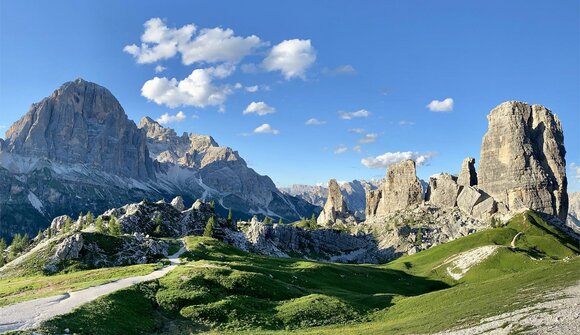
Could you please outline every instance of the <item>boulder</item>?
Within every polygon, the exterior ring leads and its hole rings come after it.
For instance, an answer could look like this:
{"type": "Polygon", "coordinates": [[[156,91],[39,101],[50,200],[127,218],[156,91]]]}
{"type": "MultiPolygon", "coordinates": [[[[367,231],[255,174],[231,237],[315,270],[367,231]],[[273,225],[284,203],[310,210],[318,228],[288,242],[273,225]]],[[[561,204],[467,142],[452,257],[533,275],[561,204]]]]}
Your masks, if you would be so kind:
{"type": "Polygon", "coordinates": [[[457,184],[461,186],[472,186],[477,185],[477,174],[475,168],[475,159],[471,157],[468,157],[463,160],[459,176],[457,180],[457,184]]]}
{"type": "Polygon", "coordinates": [[[447,173],[444,173],[430,178],[429,184],[426,195],[426,201],[428,201],[435,206],[442,208],[450,208],[456,206],[459,189],[457,182],[457,178],[447,173]]]}
{"type": "Polygon", "coordinates": [[[171,201],[171,205],[176,209],[179,211],[181,211],[185,210],[185,207],[183,199],[181,196],[177,196],[171,201]]]}
{"type": "Polygon", "coordinates": [[[511,212],[527,208],[565,220],[568,209],[568,202],[564,140],[562,127],[560,121],[550,110],[540,105],[531,105],[522,102],[510,101],[501,104],[492,110],[488,116],[488,129],[483,138],[478,175],[478,187],[499,201],[505,203],[511,212]]]}
{"type": "Polygon", "coordinates": [[[471,186],[466,186],[462,188],[462,189],[457,199],[457,205],[464,213],[471,214],[473,209],[475,205],[482,201],[484,197],[482,193],[476,188],[471,186]]]}

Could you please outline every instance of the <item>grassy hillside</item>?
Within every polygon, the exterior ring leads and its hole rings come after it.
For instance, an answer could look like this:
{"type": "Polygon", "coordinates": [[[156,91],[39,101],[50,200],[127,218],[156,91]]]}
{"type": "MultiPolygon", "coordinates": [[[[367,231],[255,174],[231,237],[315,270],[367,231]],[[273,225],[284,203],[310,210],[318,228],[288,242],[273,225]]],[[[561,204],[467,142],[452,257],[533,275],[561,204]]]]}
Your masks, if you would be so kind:
{"type": "Polygon", "coordinates": [[[246,253],[209,238],[193,237],[186,238],[188,262],[157,281],[147,283],[103,297],[78,309],[72,313],[46,322],[42,329],[49,332],[62,332],[64,328],[84,334],[174,333],[205,332],[279,333],[290,330],[300,334],[355,334],[431,332],[450,328],[459,322],[463,325],[475,324],[483,317],[519,308],[545,296],[545,292],[580,281],[578,246],[546,223],[536,214],[529,212],[517,216],[504,227],[491,229],[382,265],[351,265],[266,257],[246,253]],[[474,264],[457,280],[450,277],[448,268],[468,252],[487,247],[492,253],[474,264]],[[510,245],[517,234],[513,249],[510,245]]]}

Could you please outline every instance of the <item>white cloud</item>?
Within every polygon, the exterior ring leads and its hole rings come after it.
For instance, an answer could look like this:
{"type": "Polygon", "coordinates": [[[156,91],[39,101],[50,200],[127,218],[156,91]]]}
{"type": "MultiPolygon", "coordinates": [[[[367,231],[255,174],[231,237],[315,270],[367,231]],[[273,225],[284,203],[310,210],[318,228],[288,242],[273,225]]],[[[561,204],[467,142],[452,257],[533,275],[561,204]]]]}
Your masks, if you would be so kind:
{"type": "Polygon", "coordinates": [[[326,121],[319,120],[315,118],[310,118],[304,123],[307,125],[321,125],[326,124],[326,121]]]}
{"type": "Polygon", "coordinates": [[[153,18],[144,23],[145,30],[141,38],[141,45],[132,44],[125,46],[123,50],[135,57],[138,64],[149,63],[174,57],[179,51],[181,55],[183,64],[188,65],[195,63],[210,63],[225,62],[235,64],[258,47],[265,45],[257,36],[253,35],[246,37],[235,36],[233,30],[219,28],[203,29],[192,39],[198,28],[193,24],[189,24],[179,28],[168,28],[160,18],[153,18]]]}
{"type": "Polygon", "coordinates": [[[348,151],[348,147],[345,146],[345,145],[341,145],[337,147],[334,151],[335,154],[342,154],[347,152],[348,151]]]}
{"type": "Polygon", "coordinates": [[[363,158],[361,161],[362,164],[369,168],[385,168],[390,165],[407,159],[411,159],[415,161],[418,166],[426,164],[435,154],[430,152],[426,153],[422,153],[414,152],[406,151],[408,152],[387,152],[381,155],[375,157],[371,157],[363,158]]]}
{"type": "Polygon", "coordinates": [[[253,132],[257,134],[271,134],[276,135],[280,132],[278,131],[280,130],[272,128],[271,125],[267,124],[262,124],[262,125],[256,128],[255,128],[253,132]]]}
{"type": "Polygon", "coordinates": [[[194,40],[179,46],[179,50],[182,55],[182,64],[189,65],[194,63],[203,62],[213,63],[220,62],[237,63],[256,48],[264,45],[258,37],[253,35],[244,38],[235,35],[233,30],[216,27],[211,29],[202,29],[199,34],[194,40]]]}
{"type": "Polygon", "coordinates": [[[253,85],[255,86],[249,86],[245,87],[245,90],[248,92],[253,93],[258,91],[259,90],[259,86],[257,85],[253,85]]]}
{"type": "Polygon", "coordinates": [[[265,102],[262,101],[258,102],[251,102],[246,108],[243,112],[243,114],[255,113],[260,116],[271,114],[276,112],[276,109],[268,105],[265,102]]]}
{"type": "Polygon", "coordinates": [[[355,145],[352,149],[352,151],[358,152],[358,153],[362,152],[362,147],[359,145],[355,145]]]}
{"type": "Polygon", "coordinates": [[[378,135],[374,133],[370,133],[368,134],[367,134],[362,138],[359,141],[359,143],[364,144],[372,143],[375,142],[378,137],[378,135]]]}
{"type": "Polygon", "coordinates": [[[177,114],[173,115],[171,115],[168,113],[163,114],[160,118],[156,119],[157,122],[161,124],[166,124],[176,122],[180,122],[186,119],[186,116],[184,112],[180,111],[177,114]]]}
{"type": "Polygon", "coordinates": [[[135,57],[137,62],[141,64],[148,63],[153,63],[162,60],[171,58],[175,56],[178,50],[178,46],[189,41],[196,30],[195,25],[191,24],[186,25],[178,29],[172,28],[168,28],[160,18],[152,18],[144,23],[145,30],[141,38],[141,47],[134,44],[128,45],[124,47],[123,51],[128,53],[135,57]]]}
{"type": "Polygon", "coordinates": [[[270,51],[268,55],[263,61],[262,66],[268,71],[280,71],[287,80],[297,77],[305,79],[305,71],[316,61],[316,52],[310,40],[291,39],[293,40],[286,40],[274,46],[270,51]]]}
{"type": "Polygon", "coordinates": [[[141,94],[148,99],[160,105],[165,105],[171,108],[182,106],[193,106],[197,107],[216,106],[222,107],[228,95],[232,94],[234,88],[229,85],[224,85],[218,86],[213,83],[213,79],[221,79],[229,76],[236,69],[232,66],[220,65],[219,66],[193,70],[191,74],[186,78],[180,81],[174,78],[170,79],[163,77],[156,77],[145,82],[141,90],[141,94]]]}
{"type": "Polygon", "coordinates": [[[415,122],[406,120],[401,120],[400,122],[399,120],[399,125],[404,126],[410,126],[415,125],[415,122]]]}
{"type": "Polygon", "coordinates": [[[431,111],[436,112],[449,112],[453,110],[454,104],[454,100],[451,98],[447,98],[443,100],[442,101],[436,100],[431,101],[426,107],[431,111]]]}
{"type": "Polygon", "coordinates": [[[353,75],[357,73],[357,72],[353,66],[348,64],[346,65],[342,65],[338,66],[335,68],[325,68],[322,70],[323,74],[331,76],[344,75],[353,75]]]}
{"type": "Polygon", "coordinates": [[[157,65],[155,68],[155,73],[160,73],[166,70],[167,68],[161,65],[157,65]]]}
{"type": "Polygon", "coordinates": [[[352,129],[348,129],[348,132],[357,134],[361,134],[365,132],[366,131],[362,128],[350,128],[352,129]]]}
{"type": "Polygon", "coordinates": [[[348,120],[355,118],[365,118],[369,116],[370,114],[371,113],[364,109],[359,110],[354,112],[349,112],[339,111],[338,113],[341,119],[348,120]]]}
{"type": "Polygon", "coordinates": [[[572,178],[578,180],[576,181],[580,182],[580,166],[573,162],[569,164],[569,166],[572,172],[572,178]]]}

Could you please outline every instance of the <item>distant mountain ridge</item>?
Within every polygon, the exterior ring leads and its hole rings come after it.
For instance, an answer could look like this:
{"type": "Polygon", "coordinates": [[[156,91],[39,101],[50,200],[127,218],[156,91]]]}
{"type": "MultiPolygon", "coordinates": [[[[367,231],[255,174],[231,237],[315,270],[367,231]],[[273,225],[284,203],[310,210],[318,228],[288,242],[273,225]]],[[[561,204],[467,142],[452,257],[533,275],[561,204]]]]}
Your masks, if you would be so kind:
{"type": "MultiPolygon", "coordinates": [[[[364,214],[366,203],[366,191],[376,189],[381,182],[377,180],[354,180],[348,182],[342,181],[338,183],[342,194],[348,208],[351,211],[360,218],[364,218],[364,214]]],[[[328,197],[328,186],[316,185],[295,184],[288,187],[281,187],[280,190],[287,194],[298,197],[312,204],[323,207],[328,197]]]]}
{"type": "Polygon", "coordinates": [[[143,199],[155,200],[183,196],[186,203],[191,204],[198,198],[216,201],[216,211],[224,213],[230,208],[236,218],[248,218],[255,214],[261,216],[280,217],[288,221],[310,216],[318,208],[300,199],[281,193],[269,177],[260,175],[246,165],[245,161],[231,148],[219,146],[211,136],[188,134],[178,137],[173,129],[166,128],[149,118],[144,118],[138,127],[125,113],[121,105],[109,90],[94,83],[78,79],[64,84],[50,96],[32,105],[26,114],[8,129],[5,140],[0,140],[0,236],[9,236],[17,232],[33,234],[40,228],[45,228],[53,217],[64,214],[75,215],[82,211],[102,212],[107,209],[143,199]]]}

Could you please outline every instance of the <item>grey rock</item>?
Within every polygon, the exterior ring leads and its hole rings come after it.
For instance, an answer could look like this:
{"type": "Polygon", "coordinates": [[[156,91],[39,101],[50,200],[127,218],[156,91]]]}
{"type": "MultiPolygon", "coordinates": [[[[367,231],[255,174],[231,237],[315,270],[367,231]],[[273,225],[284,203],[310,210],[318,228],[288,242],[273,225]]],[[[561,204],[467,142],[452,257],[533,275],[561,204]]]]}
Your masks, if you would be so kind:
{"type": "Polygon", "coordinates": [[[568,201],[564,142],[562,126],[559,119],[549,110],[542,106],[513,101],[509,101],[501,104],[492,110],[488,116],[488,130],[484,136],[481,148],[481,155],[478,174],[478,186],[498,201],[505,203],[511,212],[525,208],[529,208],[545,214],[557,216],[564,221],[568,210],[568,201]]]}
{"type": "Polygon", "coordinates": [[[420,204],[423,200],[423,192],[421,184],[416,175],[416,171],[415,162],[411,160],[406,160],[399,163],[391,165],[388,169],[386,176],[378,189],[367,193],[366,204],[366,217],[380,216],[394,211],[404,209],[412,205],[420,204]]]}
{"type": "Polygon", "coordinates": [[[348,209],[340,188],[336,180],[334,179],[330,179],[328,187],[328,197],[324,207],[317,219],[318,225],[325,226],[331,226],[337,223],[348,224],[353,224],[357,222],[354,216],[348,209]]]}
{"type": "Polygon", "coordinates": [[[471,157],[468,157],[463,160],[459,176],[457,180],[457,184],[461,186],[473,186],[477,185],[477,174],[475,168],[475,159],[471,157]]]}
{"type": "Polygon", "coordinates": [[[484,199],[484,195],[475,187],[470,186],[466,186],[462,188],[462,189],[457,199],[457,205],[464,213],[471,214],[475,206],[484,199]]]}
{"type": "Polygon", "coordinates": [[[457,198],[459,190],[459,186],[457,183],[457,178],[446,173],[444,173],[437,176],[430,178],[429,184],[426,195],[426,201],[428,201],[435,206],[448,208],[449,207],[455,207],[457,202],[457,198]]]}
{"type": "Polygon", "coordinates": [[[55,259],[58,261],[73,259],[78,258],[80,252],[83,247],[83,236],[79,233],[77,233],[68,237],[67,237],[58,245],[54,254],[55,259]]]}
{"type": "Polygon", "coordinates": [[[183,211],[185,208],[184,202],[182,196],[177,196],[171,201],[171,205],[176,209],[179,211],[183,211]]]}
{"type": "Polygon", "coordinates": [[[30,157],[43,158],[59,163],[84,164],[116,174],[137,179],[147,180],[156,178],[153,163],[149,156],[145,134],[138,129],[133,121],[129,120],[120,104],[110,91],[99,85],[80,79],[64,84],[49,97],[31,106],[28,112],[7,130],[4,151],[30,157]]]}

